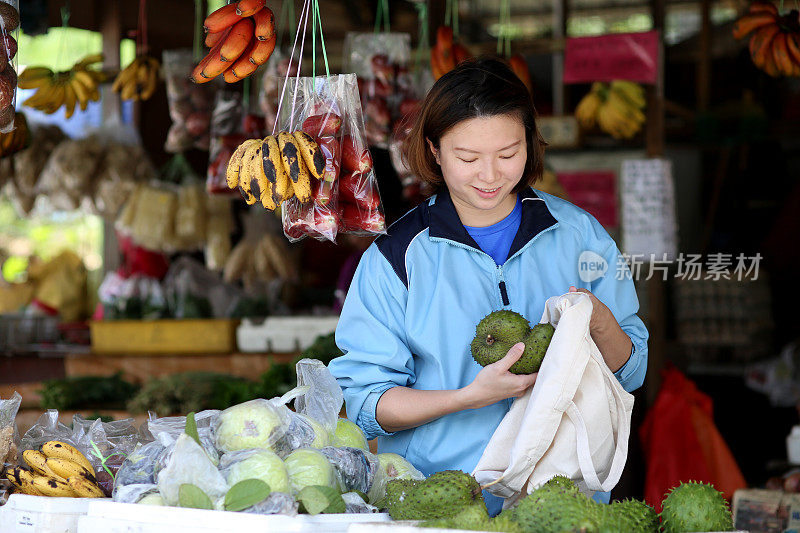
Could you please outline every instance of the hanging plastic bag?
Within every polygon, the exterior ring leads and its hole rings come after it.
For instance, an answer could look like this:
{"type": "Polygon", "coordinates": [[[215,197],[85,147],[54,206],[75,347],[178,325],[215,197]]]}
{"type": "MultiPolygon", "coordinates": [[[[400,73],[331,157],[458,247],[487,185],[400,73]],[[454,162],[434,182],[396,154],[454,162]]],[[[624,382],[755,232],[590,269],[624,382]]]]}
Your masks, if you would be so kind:
{"type": "MultiPolygon", "coordinates": [[[[217,93],[211,120],[211,134],[210,155],[206,181],[206,189],[209,194],[218,194],[231,195],[232,191],[227,187],[226,174],[228,163],[234,151],[247,137],[242,129],[243,123],[243,110],[242,93],[230,90],[222,90],[217,93]]],[[[260,136],[260,131],[255,133],[254,137],[260,136]]]]}
{"type": "Polygon", "coordinates": [[[0,133],[7,133],[14,129],[17,79],[17,62],[16,58],[18,30],[20,19],[19,8],[17,0],[0,0],[0,133]]]}
{"type": "MultiPolygon", "coordinates": [[[[404,100],[414,98],[408,67],[411,52],[410,47],[410,35],[406,33],[347,33],[344,48],[345,72],[354,72],[357,76],[362,107],[364,111],[366,137],[370,145],[382,148],[388,148],[389,140],[395,118],[400,116],[399,107],[404,100]]],[[[383,4],[378,1],[378,10],[383,4]]]]}
{"type": "Polygon", "coordinates": [[[683,481],[692,480],[711,483],[730,500],[736,490],[747,486],[734,457],[713,423],[712,399],[698,390],[696,386],[673,366],[662,371],[662,385],[655,403],[647,414],[640,432],[647,469],[645,480],[645,500],[660,513],[663,494],[683,481]]]}
{"type": "Polygon", "coordinates": [[[49,158],[38,179],[36,190],[38,194],[45,195],[55,209],[66,210],[75,210],[81,205],[81,201],[92,189],[105,149],[99,138],[92,136],[84,139],[74,140],[67,139],[58,144],[50,154],[49,158]]]}
{"type": "Polygon", "coordinates": [[[18,464],[18,454],[20,439],[15,419],[21,403],[21,396],[15,392],[10,399],[0,399],[0,469],[5,465],[14,465],[18,464]]]}
{"type": "Polygon", "coordinates": [[[182,152],[192,148],[203,150],[209,150],[211,113],[214,100],[214,84],[196,84],[190,81],[190,75],[194,67],[194,62],[191,50],[169,50],[162,53],[170,115],[173,123],[167,135],[165,150],[171,153],[182,152]]]}

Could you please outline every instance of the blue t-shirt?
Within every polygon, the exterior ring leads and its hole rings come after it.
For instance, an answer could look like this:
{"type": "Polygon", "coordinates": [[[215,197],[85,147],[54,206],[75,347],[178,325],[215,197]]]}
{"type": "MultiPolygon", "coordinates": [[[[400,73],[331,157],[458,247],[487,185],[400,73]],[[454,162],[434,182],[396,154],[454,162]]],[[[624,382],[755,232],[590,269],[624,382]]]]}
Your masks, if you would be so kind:
{"type": "Polygon", "coordinates": [[[464,226],[467,231],[483,251],[492,257],[497,265],[502,265],[507,259],[513,241],[520,226],[522,216],[521,201],[517,196],[517,201],[515,206],[511,213],[504,219],[492,225],[484,227],[478,227],[464,226]]]}

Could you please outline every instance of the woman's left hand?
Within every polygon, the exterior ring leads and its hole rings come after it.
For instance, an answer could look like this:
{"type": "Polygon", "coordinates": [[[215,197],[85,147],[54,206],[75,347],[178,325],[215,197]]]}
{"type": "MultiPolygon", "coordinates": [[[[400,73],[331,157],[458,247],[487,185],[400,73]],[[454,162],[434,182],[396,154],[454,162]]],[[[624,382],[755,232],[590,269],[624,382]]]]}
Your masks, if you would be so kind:
{"type": "Polygon", "coordinates": [[[613,327],[619,327],[617,322],[613,315],[607,306],[600,301],[591,291],[581,288],[579,289],[572,285],[569,289],[570,293],[578,292],[586,294],[590,297],[593,307],[590,323],[590,332],[593,336],[608,331],[613,327]]]}
{"type": "Polygon", "coordinates": [[[579,292],[586,294],[590,297],[593,307],[590,323],[590,335],[595,342],[609,368],[616,373],[628,360],[632,352],[632,340],[621,328],[609,308],[587,289],[579,289],[572,286],[568,289],[570,293],[579,292]]]}

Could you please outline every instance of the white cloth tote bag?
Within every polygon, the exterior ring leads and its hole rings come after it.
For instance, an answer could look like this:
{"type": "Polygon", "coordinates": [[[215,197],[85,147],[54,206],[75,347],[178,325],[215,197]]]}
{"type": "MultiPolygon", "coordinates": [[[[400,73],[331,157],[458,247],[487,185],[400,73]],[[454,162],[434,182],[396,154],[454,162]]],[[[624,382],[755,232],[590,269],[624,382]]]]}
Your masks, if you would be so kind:
{"type": "Polygon", "coordinates": [[[580,292],[547,299],[541,323],[549,322],[556,328],[535,384],[525,395],[517,399],[494,433],[474,472],[476,479],[491,492],[506,499],[505,508],[510,506],[555,475],[564,475],[570,478],[587,494],[610,491],[618,482],[626,462],[634,397],[625,391],[604,361],[589,332],[592,304],[588,295],[580,292]]]}

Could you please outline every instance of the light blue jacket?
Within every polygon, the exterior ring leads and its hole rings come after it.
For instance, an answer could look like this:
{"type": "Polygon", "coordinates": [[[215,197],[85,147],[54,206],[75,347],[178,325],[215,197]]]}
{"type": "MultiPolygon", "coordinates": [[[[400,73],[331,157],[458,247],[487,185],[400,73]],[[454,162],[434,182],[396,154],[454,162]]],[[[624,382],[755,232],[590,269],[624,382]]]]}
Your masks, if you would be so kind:
{"type": "Polygon", "coordinates": [[[402,455],[426,475],[450,468],[472,473],[492,434],[512,404],[512,398],[481,408],[453,413],[413,429],[388,434],[375,420],[376,405],[382,393],[396,385],[423,390],[454,390],[470,384],[481,369],[471,356],[469,346],[479,320],[495,309],[511,309],[524,315],[532,324],[540,321],[547,298],[568,292],[570,285],[591,290],[610,310],[634,344],[631,358],[615,375],[628,392],[641,386],[646,373],[648,332],[636,314],[639,306],[634,287],[616,244],[594,217],[568,202],[533,189],[522,190],[522,219],[507,260],[501,267],[475,243],[464,228],[445,187],[438,195],[410,211],[371,245],[362,257],[346,298],[336,332],[336,342],[345,355],[331,361],[329,368],[343,390],[348,417],[359,425],[369,439],[377,437],[379,452],[393,452],[402,455]],[[606,275],[589,283],[581,281],[580,269],[588,273],[585,251],[594,252],[596,262],[606,261],[606,275]]]}

